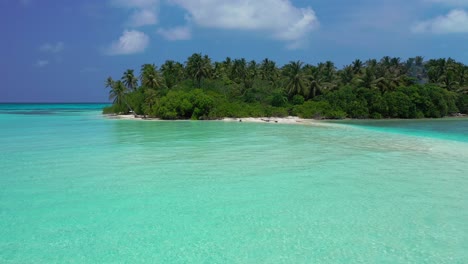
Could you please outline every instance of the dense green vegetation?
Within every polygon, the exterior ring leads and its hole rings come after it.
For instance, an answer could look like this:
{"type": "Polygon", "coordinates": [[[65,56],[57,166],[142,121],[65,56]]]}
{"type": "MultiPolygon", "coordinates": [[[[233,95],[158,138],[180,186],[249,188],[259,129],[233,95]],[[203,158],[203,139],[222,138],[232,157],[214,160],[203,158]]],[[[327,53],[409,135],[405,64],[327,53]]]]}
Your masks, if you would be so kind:
{"type": "Polygon", "coordinates": [[[364,62],[358,59],[339,70],[329,61],[315,65],[305,64],[300,61],[293,61],[279,68],[273,60],[265,59],[261,62],[227,58],[221,62],[212,62],[208,56],[197,53],[189,57],[184,64],[170,60],[165,62],[159,69],[153,64],[143,64],[138,78],[132,69],[126,70],[120,80],[107,79],[106,86],[111,89],[109,95],[114,104],[104,109],[104,113],[133,113],[138,115],[168,119],[215,119],[224,117],[299,116],[305,118],[404,118],[443,117],[451,114],[468,112],[468,66],[451,59],[432,59],[425,62],[421,56],[402,61],[398,58],[383,57],[380,61],[373,59],[364,62]]]}

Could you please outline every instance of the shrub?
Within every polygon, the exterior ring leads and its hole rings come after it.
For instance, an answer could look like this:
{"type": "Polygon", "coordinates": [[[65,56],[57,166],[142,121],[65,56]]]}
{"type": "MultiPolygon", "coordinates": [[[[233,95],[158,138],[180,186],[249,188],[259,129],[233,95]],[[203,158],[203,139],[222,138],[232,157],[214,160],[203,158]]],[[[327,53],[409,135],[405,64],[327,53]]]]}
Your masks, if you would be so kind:
{"type": "Polygon", "coordinates": [[[127,107],[122,105],[115,104],[104,108],[103,109],[103,114],[126,114],[128,113],[128,109],[127,107]]]}
{"type": "Polygon", "coordinates": [[[414,105],[410,98],[405,94],[400,91],[392,92],[385,93],[384,97],[386,101],[388,107],[388,111],[389,117],[396,118],[406,118],[415,117],[416,113],[411,110],[415,109],[414,105]]]}
{"type": "Polygon", "coordinates": [[[320,119],[324,118],[337,119],[341,119],[346,117],[346,113],[339,109],[335,109],[326,101],[306,101],[303,105],[295,106],[293,109],[293,113],[298,116],[302,118],[311,118],[320,119]]]}
{"type": "Polygon", "coordinates": [[[468,94],[462,94],[458,96],[456,103],[456,105],[460,112],[463,113],[468,114],[468,94]]]}
{"type": "Polygon", "coordinates": [[[294,95],[292,99],[293,106],[294,105],[300,105],[304,104],[305,100],[303,96],[301,95],[294,95]]]}
{"type": "Polygon", "coordinates": [[[283,93],[275,92],[271,97],[271,105],[275,107],[281,107],[286,105],[287,101],[287,97],[282,94],[283,93]]]}

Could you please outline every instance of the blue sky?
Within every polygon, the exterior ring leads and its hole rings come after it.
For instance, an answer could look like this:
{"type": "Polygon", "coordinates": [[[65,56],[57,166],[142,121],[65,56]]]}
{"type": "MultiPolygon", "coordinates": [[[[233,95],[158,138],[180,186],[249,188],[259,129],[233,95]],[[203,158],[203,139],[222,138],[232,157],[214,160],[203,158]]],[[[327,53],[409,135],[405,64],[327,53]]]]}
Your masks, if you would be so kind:
{"type": "Polygon", "coordinates": [[[327,60],[333,61],[340,67],[356,59],[380,58],[386,55],[406,58],[418,55],[428,58],[451,57],[468,64],[468,0],[228,0],[40,0],[0,0],[0,26],[2,37],[0,43],[0,64],[3,75],[0,91],[0,102],[107,102],[107,92],[103,84],[108,75],[118,79],[127,68],[139,69],[142,63],[161,64],[168,59],[184,62],[189,55],[198,52],[206,53],[214,60],[220,61],[227,57],[261,60],[267,57],[282,65],[294,59],[313,64],[327,60]]]}

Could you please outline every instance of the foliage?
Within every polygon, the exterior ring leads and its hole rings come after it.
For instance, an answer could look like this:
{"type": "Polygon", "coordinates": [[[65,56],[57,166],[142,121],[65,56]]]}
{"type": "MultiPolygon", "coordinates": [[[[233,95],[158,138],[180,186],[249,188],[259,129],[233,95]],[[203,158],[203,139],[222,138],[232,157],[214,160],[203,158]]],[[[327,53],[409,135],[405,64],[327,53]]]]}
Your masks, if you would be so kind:
{"type": "Polygon", "coordinates": [[[128,109],[124,106],[116,104],[113,104],[113,105],[106,107],[103,110],[103,114],[117,114],[126,113],[128,109]]]}
{"type": "Polygon", "coordinates": [[[221,62],[212,62],[211,58],[200,53],[195,53],[188,58],[185,64],[169,60],[162,64],[159,69],[155,64],[143,64],[138,79],[132,69],[126,70],[121,78],[116,81],[109,77],[106,83],[113,106],[103,109],[104,113],[130,113],[166,119],[215,119],[225,117],[251,117],[295,115],[308,118],[418,118],[427,117],[436,118],[458,113],[468,113],[468,67],[452,59],[440,59],[424,61],[420,56],[403,61],[399,58],[385,57],[379,60],[371,59],[364,62],[358,59],[338,70],[333,63],[329,61],[315,65],[305,64],[301,61],[293,61],[279,68],[273,60],[265,59],[260,62],[227,58],[221,62]]]}
{"type": "Polygon", "coordinates": [[[191,92],[177,91],[169,91],[167,95],[163,96],[159,101],[159,105],[157,106],[156,115],[164,119],[207,119],[211,109],[213,107],[214,101],[212,97],[204,93],[200,89],[196,89],[191,92]]]}
{"type": "Polygon", "coordinates": [[[308,101],[301,105],[294,107],[294,113],[298,116],[302,118],[310,118],[321,119],[325,118],[330,119],[342,119],[346,117],[346,113],[338,108],[334,108],[329,102],[325,101],[308,101]]]}

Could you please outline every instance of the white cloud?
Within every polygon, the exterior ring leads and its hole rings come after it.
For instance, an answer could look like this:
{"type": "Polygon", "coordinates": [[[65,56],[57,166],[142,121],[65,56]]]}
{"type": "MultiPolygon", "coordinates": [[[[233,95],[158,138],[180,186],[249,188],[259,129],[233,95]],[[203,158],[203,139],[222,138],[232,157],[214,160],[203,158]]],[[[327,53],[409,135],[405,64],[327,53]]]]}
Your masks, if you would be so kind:
{"type": "Polygon", "coordinates": [[[412,27],[412,31],[416,33],[425,33],[425,32],[441,34],[448,33],[468,33],[468,13],[461,9],[454,9],[444,16],[440,16],[433,19],[420,22],[416,24],[412,27]]]}
{"type": "Polygon", "coordinates": [[[112,43],[107,52],[108,55],[125,55],[139,53],[143,52],[149,44],[149,37],[142,32],[134,30],[125,30],[120,38],[116,41],[112,43]]]}
{"type": "Polygon", "coordinates": [[[189,40],[191,37],[191,29],[187,26],[179,26],[181,27],[177,27],[165,29],[164,28],[158,29],[157,33],[163,36],[165,39],[173,41],[178,40],[189,40]]]}
{"type": "Polygon", "coordinates": [[[289,42],[290,47],[295,48],[299,47],[301,42],[305,40],[309,32],[317,28],[319,23],[314,11],[310,7],[304,8],[300,8],[293,6],[289,0],[258,0],[254,1],[248,0],[170,0],[174,3],[186,10],[190,15],[192,21],[201,27],[225,29],[230,29],[260,31],[268,32],[273,38],[289,42]]]}
{"type": "Polygon", "coordinates": [[[148,25],[153,25],[157,23],[157,17],[155,12],[150,10],[145,9],[141,9],[134,12],[130,18],[128,23],[130,26],[137,27],[148,25]]]}
{"type": "Polygon", "coordinates": [[[40,67],[44,67],[48,65],[49,63],[49,61],[47,60],[38,60],[37,62],[36,60],[35,66],[40,67]]]}
{"type": "Polygon", "coordinates": [[[111,2],[113,6],[121,8],[129,9],[133,11],[126,24],[132,27],[138,27],[148,25],[152,25],[157,24],[158,20],[157,16],[158,12],[159,4],[159,0],[114,0],[111,2]]]}
{"type": "Polygon", "coordinates": [[[46,44],[41,45],[39,49],[44,52],[54,53],[58,53],[62,51],[63,51],[64,47],[64,43],[62,42],[58,42],[54,44],[48,43],[44,43],[46,44]]]}

